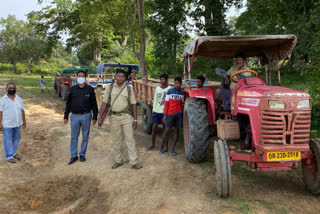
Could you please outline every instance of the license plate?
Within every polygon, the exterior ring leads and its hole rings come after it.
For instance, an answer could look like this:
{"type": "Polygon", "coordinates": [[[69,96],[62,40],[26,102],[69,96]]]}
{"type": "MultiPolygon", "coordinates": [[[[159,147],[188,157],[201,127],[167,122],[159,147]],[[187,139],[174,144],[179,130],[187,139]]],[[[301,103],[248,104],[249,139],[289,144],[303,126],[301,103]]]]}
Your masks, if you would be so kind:
{"type": "Polygon", "coordinates": [[[284,152],[267,152],[267,160],[270,161],[285,161],[296,160],[300,160],[301,158],[301,152],[295,151],[288,151],[284,152]]]}

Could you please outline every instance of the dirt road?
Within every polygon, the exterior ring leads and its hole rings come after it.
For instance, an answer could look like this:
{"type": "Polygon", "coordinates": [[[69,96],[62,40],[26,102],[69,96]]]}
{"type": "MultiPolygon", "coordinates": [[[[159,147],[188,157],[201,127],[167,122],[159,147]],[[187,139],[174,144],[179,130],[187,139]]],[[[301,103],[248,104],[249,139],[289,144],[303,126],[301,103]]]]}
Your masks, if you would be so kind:
{"type": "MultiPolygon", "coordinates": [[[[15,165],[6,163],[4,155],[1,135],[0,160],[0,214],[15,213],[53,213],[57,214],[78,213],[89,214],[116,213],[191,213],[320,213],[320,198],[311,195],[305,191],[300,172],[300,167],[287,173],[258,173],[249,171],[241,165],[236,165],[233,169],[233,196],[228,199],[222,199],[216,196],[212,156],[208,162],[200,164],[190,164],[185,160],[182,142],[178,147],[178,155],[174,157],[167,155],[159,155],[157,151],[145,152],[144,148],[150,143],[151,137],[143,133],[141,127],[135,134],[140,161],[144,168],[138,171],[132,170],[128,163],[116,170],[111,169],[113,161],[110,137],[111,133],[107,126],[98,131],[98,136],[89,143],[86,162],[82,163],[78,162],[68,167],[69,152],[70,127],[62,124],[63,103],[54,98],[44,100],[31,94],[27,91],[20,91],[20,95],[24,98],[27,108],[27,129],[23,131],[19,154],[23,155],[23,160],[15,165]]],[[[4,93],[2,86],[1,95],[4,93]]]]}

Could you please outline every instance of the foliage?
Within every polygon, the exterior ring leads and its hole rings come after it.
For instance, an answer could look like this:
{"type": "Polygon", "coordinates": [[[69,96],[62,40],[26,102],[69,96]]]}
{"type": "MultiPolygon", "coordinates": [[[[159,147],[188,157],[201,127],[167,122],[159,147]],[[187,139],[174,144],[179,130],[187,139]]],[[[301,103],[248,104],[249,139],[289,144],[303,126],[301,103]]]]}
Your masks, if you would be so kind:
{"type": "Polygon", "coordinates": [[[15,16],[9,15],[7,19],[2,18],[0,21],[0,27],[4,29],[0,31],[0,59],[2,62],[9,63],[13,64],[14,71],[16,72],[16,64],[23,56],[22,51],[21,53],[20,45],[23,39],[26,35],[28,30],[27,31],[26,25],[23,21],[19,20],[16,19],[15,16]]]}
{"type": "Polygon", "coordinates": [[[228,27],[226,20],[226,11],[233,5],[239,8],[243,5],[241,0],[195,0],[192,1],[191,12],[190,14],[194,21],[197,31],[201,35],[216,36],[227,35],[229,34],[228,27]],[[203,17],[203,19],[200,18],[203,17]]]}

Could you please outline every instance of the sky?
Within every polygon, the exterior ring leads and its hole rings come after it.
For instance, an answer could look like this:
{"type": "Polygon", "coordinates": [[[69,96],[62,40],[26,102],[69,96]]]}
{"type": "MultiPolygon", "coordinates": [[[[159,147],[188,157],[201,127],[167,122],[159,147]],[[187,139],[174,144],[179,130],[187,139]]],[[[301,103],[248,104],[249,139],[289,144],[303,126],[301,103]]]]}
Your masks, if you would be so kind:
{"type": "MultiPolygon", "coordinates": [[[[0,6],[1,4],[0,11],[0,18],[7,18],[8,14],[14,15],[18,18],[16,19],[21,19],[25,21],[27,20],[27,18],[26,14],[34,10],[38,10],[42,8],[43,6],[47,5],[50,0],[45,0],[43,1],[45,2],[40,5],[38,4],[38,0],[0,0],[0,6]]],[[[230,16],[238,16],[246,9],[240,9],[242,10],[238,11],[233,7],[227,12],[227,17],[230,16]]]]}
{"type": "Polygon", "coordinates": [[[40,9],[47,4],[48,0],[45,0],[43,4],[41,5],[38,4],[38,0],[0,0],[0,18],[7,18],[9,14],[14,15],[15,15],[17,19],[27,21],[27,16],[25,15],[34,10],[38,10],[40,9]]]}
{"type": "MultiPolygon", "coordinates": [[[[27,14],[32,11],[36,11],[49,4],[50,0],[44,0],[42,4],[38,4],[38,0],[0,0],[0,19],[3,18],[7,18],[9,14],[14,15],[15,15],[17,19],[27,21],[27,14]]],[[[244,10],[245,12],[245,7],[240,10],[236,10],[235,7],[231,7],[228,11],[227,13],[227,17],[232,16],[239,16],[244,10]]],[[[194,32],[190,33],[193,37],[195,36],[194,32]]],[[[67,36],[63,36],[64,40],[68,37],[67,36]]],[[[246,0],[244,0],[244,4],[246,4],[246,0]]]]}

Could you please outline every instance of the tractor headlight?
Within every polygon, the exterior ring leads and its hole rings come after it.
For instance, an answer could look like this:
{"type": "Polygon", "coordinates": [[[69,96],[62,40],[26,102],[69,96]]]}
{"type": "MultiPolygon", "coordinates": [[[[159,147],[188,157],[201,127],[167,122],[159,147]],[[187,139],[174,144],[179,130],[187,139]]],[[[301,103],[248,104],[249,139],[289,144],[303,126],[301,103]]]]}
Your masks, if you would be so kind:
{"type": "Polygon", "coordinates": [[[300,100],[297,106],[297,109],[306,109],[310,108],[310,104],[309,100],[300,100]]]}
{"type": "Polygon", "coordinates": [[[269,108],[272,109],[284,110],[285,108],[285,103],[283,101],[279,100],[270,100],[269,103],[269,108]]]}

